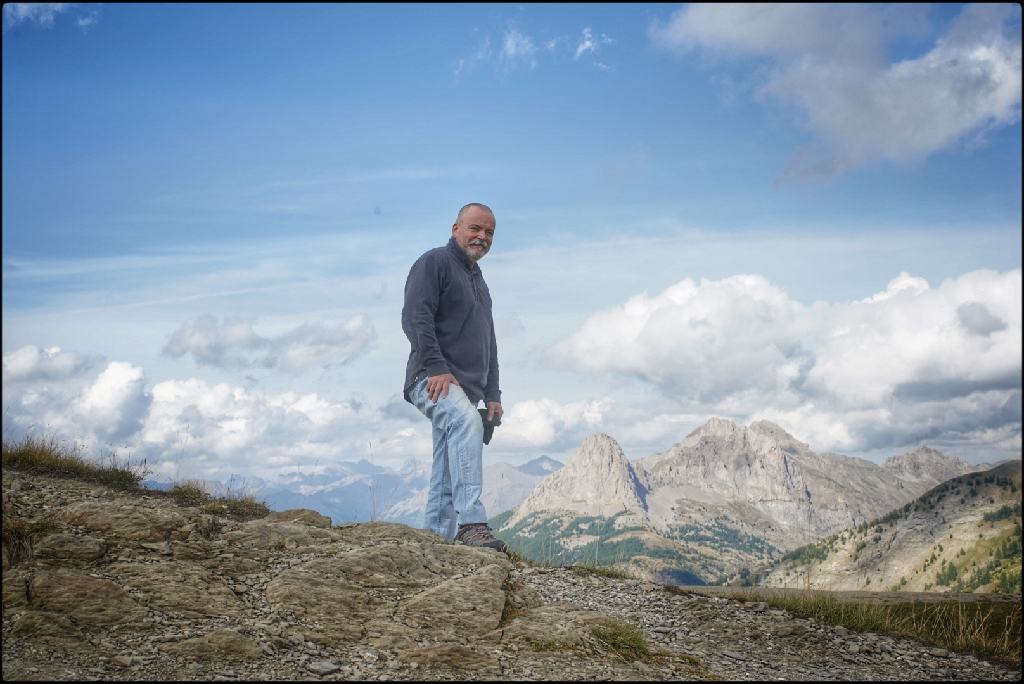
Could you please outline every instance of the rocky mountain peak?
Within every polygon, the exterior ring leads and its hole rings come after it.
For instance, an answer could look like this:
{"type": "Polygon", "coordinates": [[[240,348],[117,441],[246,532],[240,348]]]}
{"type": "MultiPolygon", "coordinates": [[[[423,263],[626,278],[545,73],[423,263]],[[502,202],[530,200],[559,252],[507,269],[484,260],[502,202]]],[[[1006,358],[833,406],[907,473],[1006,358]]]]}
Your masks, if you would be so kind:
{"type": "Polygon", "coordinates": [[[958,457],[948,455],[925,445],[921,445],[903,454],[891,457],[882,464],[884,468],[908,477],[932,476],[941,481],[969,472],[977,468],[958,457]]]}
{"type": "Polygon", "coordinates": [[[754,421],[747,429],[748,440],[755,451],[761,454],[768,454],[773,448],[790,453],[798,453],[808,451],[810,448],[808,444],[797,439],[781,427],[776,424],[766,420],[754,421]]]}
{"type": "Polygon", "coordinates": [[[544,510],[563,510],[585,515],[611,515],[624,511],[640,512],[644,510],[640,486],[633,469],[618,443],[607,434],[597,433],[587,437],[563,467],[540,482],[531,494],[515,511],[507,524],[513,524],[533,512],[544,510]]]}
{"type": "Polygon", "coordinates": [[[744,464],[748,467],[753,460],[768,459],[773,462],[782,458],[782,454],[798,454],[808,452],[809,446],[795,438],[779,426],[766,420],[756,421],[745,427],[726,419],[713,417],[687,435],[685,439],[665,452],[643,459],[639,462],[645,470],[654,470],[671,464],[698,463],[703,467],[716,464],[744,464]]]}
{"type": "Polygon", "coordinates": [[[687,437],[687,441],[691,438],[701,438],[718,439],[731,437],[742,431],[742,428],[732,421],[717,417],[711,417],[702,425],[693,430],[687,437]]]}
{"type": "Polygon", "coordinates": [[[609,435],[602,433],[596,433],[587,437],[581,444],[565,466],[575,469],[597,467],[604,469],[613,469],[628,468],[628,461],[618,443],[609,435]]]}
{"type": "Polygon", "coordinates": [[[748,428],[749,431],[772,437],[781,443],[790,443],[801,446],[803,448],[808,448],[807,444],[797,439],[780,426],[772,422],[765,420],[759,420],[751,423],[748,428]]]}

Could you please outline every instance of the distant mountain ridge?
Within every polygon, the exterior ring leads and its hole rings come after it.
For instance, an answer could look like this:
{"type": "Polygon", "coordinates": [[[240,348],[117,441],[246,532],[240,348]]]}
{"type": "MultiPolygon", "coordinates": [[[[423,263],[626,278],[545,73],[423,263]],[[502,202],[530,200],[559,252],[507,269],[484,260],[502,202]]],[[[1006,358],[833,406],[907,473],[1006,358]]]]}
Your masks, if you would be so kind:
{"type": "MultiPolygon", "coordinates": [[[[837,591],[873,589],[916,591],[994,591],[1019,594],[1021,586],[1021,460],[1014,460],[983,471],[954,477],[885,515],[796,549],[768,569],[758,583],[768,586],[837,591]]],[[[931,451],[925,458],[933,459],[938,452],[931,451]]]]}
{"type": "Polygon", "coordinates": [[[651,572],[674,567],[706,578],[726,576],[748,563],[779,557],[782,552],[880,515],[916,497],[948,478],[979,468],[925,447],[892,458],[882,465],[863,459],[829,453],[819,454],[775,424],[760,420],[744,428],[724,419],[712,418],[667,451],[629,462],[613,438],[602,434],[588,436],[561,470],[545,479],[512,513],[495,521],[502,533],[531,549],[540,534],[556,537],[555,555],[607,557],[617,544],[622,558],[636,559],[651,572]]]}
{"type": "MultiPolygon", "coordinates": [[[[340,461],[306,472],[295,470],[272,480],[232,475],[227,481],[205,480],[196,481],[210,494],[222,496],[232,493],[250,495],[264,502],[271,510],[278,511],[302,508],[314,510],[338,523],[383,520],[418,527],[422,525],[431,465],[426,462],[410,460],[397,469],[387,468],[364,459],[359,461],[340,461]]],[[[499,514],[519,504],[544,477],[562,467],[561,462],[547,456],[540,456],[518,466],[502,462],[492,463],[485,460],[483,502],[488,513],[499,514]]],[[[174,483],[146,480],[142,485],[150,489],[169,490],[174,483]]]]}

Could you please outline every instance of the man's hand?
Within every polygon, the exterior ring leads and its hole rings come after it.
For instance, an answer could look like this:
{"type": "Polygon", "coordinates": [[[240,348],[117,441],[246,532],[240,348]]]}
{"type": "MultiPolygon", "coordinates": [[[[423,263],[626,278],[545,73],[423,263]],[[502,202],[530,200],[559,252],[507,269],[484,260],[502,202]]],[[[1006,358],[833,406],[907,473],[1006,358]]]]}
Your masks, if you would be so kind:
{"type": "Polygon", "coordinates": [[[503,409],[501,403],[492,401],[490,402],[485,402],[487,410],[487,418],[488,422],[493,421],[496,415],[500,419],[503,414],[503,409]]]}
{"type": "Polygon", "coordinates": [[[459,385],[458,380],[450,373],[446,373],[440,375],[427,377],[427,392],[431,396],[432,402],[436,404],[439,397],[446,398],[448,393],[449,384],[459,385]]]}

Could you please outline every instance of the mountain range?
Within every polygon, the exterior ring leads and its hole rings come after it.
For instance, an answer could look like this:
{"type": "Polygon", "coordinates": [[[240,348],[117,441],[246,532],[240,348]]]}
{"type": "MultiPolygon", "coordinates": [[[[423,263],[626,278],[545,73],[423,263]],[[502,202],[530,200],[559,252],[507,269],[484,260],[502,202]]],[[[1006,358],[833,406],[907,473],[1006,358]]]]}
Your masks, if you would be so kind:
{"type": "MultiPolygon", "coordinates": [[[[726,583],[751,570],[770,568],[795,550],[897,510],[950,479],[992,466],[973,465],[924,445],[880,463],[833,453],[818,453],[773,423],[758,420],[746,427],[714,417],[667,450],[631,462],[613,437],[600,433],[588,436],[565,465],[544,455],[522,465],[485,462],[483,500],[497,534],[519,552],[535,560],[552,563],[617,564],[650,579],[681,584],[726,583]]],[[[364,461],[336,463],[312,472],[293,472],[273,480],[233,477],[227,482],[202,483],[211,494],[246,493],[264,501],[272,510],[307,508],[328,516],[335,522],[386,520],[419,527],[425,505],[430,465],[412,460],[397,470],[364,461]]],[[[152,487],[168,489],[169,483],[146,483],[152,487]]]]}
{"type": "Polygon", "coordinates": [[[862,524],[910,501],[951,477],[992,466],[976,466],[924,446],[881,463],[832,453],[817,453],[772,422],[758,421],[746,427],[714,417],[666,451],[630,462],[612,437],[602,434],[588,436],[562,469],[543,480],[517,508],[492,520],[500,536],[521,552],[551,562],[621,563],[655,579],[686,583],[723,582],[744,567],[773,561],[785,552],[851,526],[862,524]]]}

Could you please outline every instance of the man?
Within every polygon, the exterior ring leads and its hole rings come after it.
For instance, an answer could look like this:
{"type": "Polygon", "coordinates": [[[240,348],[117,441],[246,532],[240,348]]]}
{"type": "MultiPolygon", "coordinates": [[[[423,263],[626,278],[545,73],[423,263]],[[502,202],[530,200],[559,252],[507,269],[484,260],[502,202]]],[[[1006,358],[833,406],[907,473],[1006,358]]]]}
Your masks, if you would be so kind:
{"type": "Polygon", "coordinates": [[[427,251],[413,264],[406,283],[401,325],[411,345],[403,396],[431,420],[433,429],[433,460],[424,525],[449,541],[504,550],[505,544],[494,537],[486,523],[486,513],[480,498],[482,491],[482,458],[484,427],[477,403],[485,401],[488,422],[500,419],[502,412],[496,344],[489,291],[477,263],[491,249],[496,225],[494,213],[484,204],[470,203],[459,210],[448,245],[427,251]]]}

